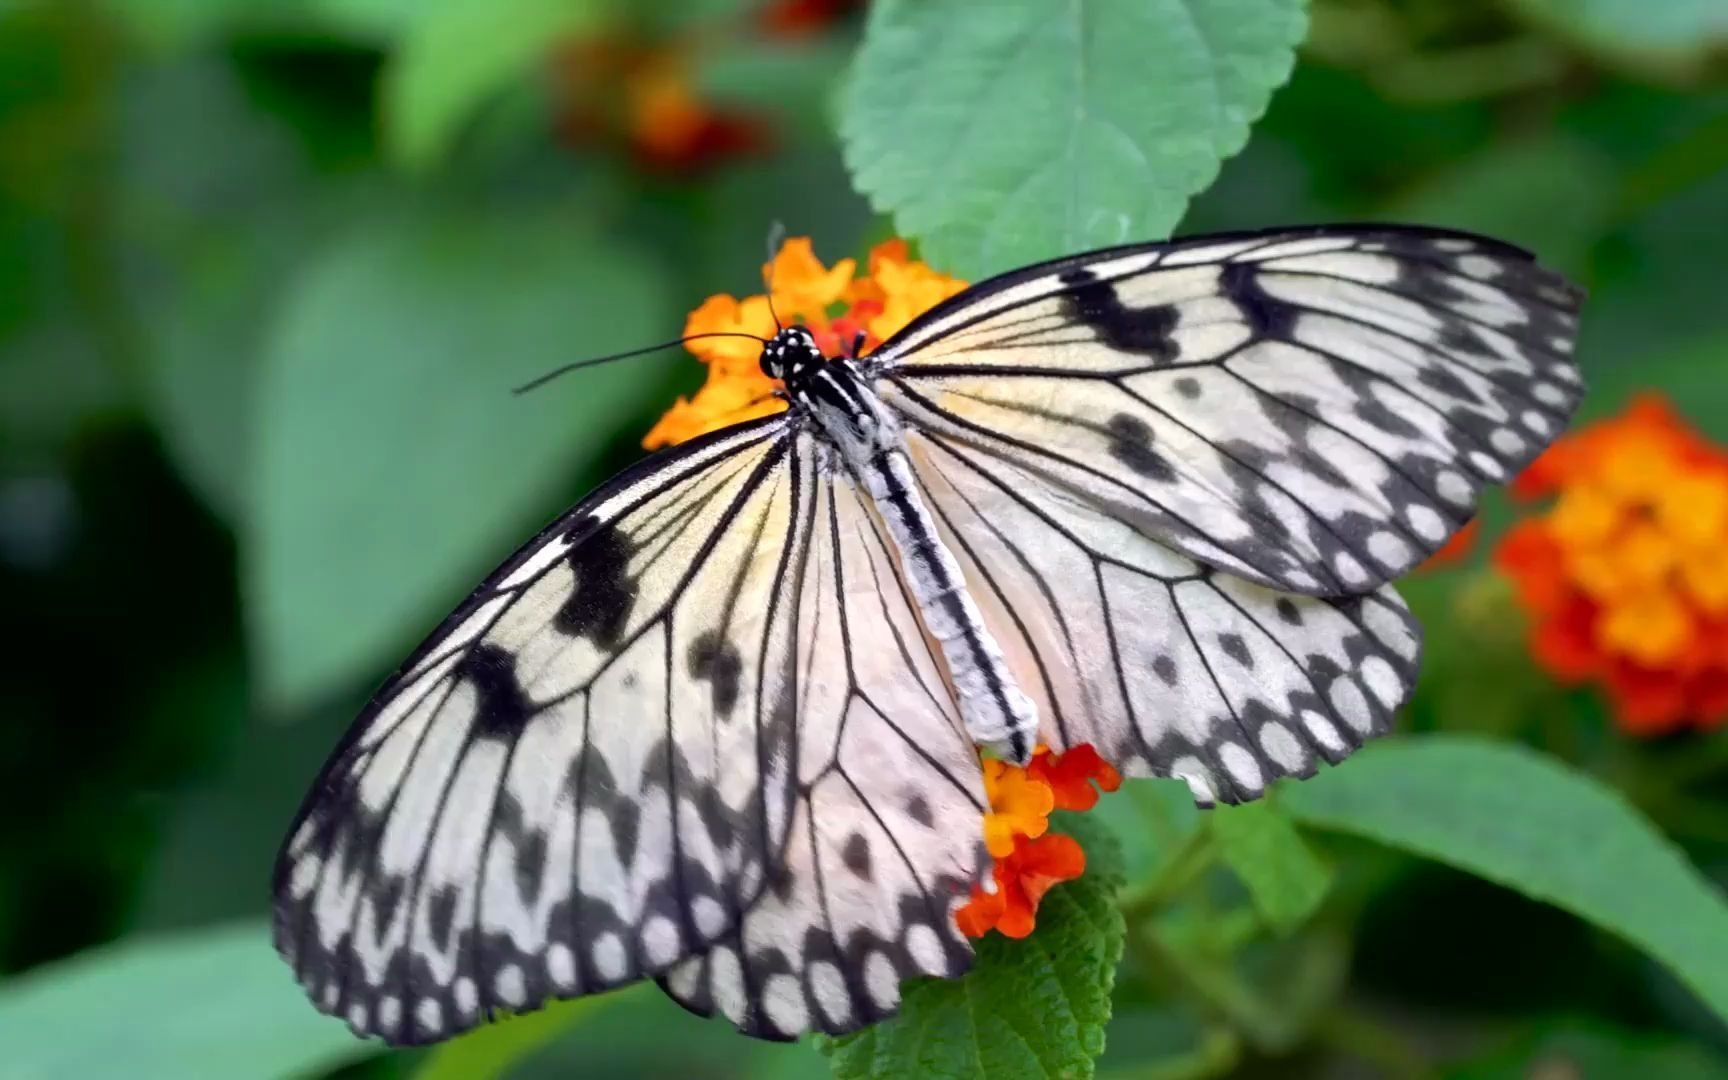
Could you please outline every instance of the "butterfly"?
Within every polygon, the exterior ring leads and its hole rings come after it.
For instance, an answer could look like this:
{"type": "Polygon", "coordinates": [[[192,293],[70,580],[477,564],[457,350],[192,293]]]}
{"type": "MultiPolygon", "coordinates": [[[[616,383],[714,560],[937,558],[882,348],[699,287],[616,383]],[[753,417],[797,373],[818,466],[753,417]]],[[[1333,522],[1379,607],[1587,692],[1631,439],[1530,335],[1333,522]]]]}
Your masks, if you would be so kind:
{"type": "Polygon", "coordinates": [[[963,974],[972,956],[952,914],[990,865],[981,845],[981,751],[1024,763],[1035,747],[1091,745],[1125,775],[1181,777],[1201,805],[1254,799],[1277,777],[1309,775],[1385,731],[1416,679],[1421,631],[1389,582],[1418,564],[1467,521],[1484,486],[1508,480],[1560,433],[1583,390],[1572,356],[1581,292],[1519,249],[1481,236],[1416,227],[1358,225],[1205,236],[1109,249],[1030,266],[975,285],[926,312],[868,355],[825,357],[805,327],[785,326],[762,346],[761,369],[783,384],[787,408],[660,452],[605,483],[517,551],[446,619],[371,700],[317,778],[277,859],[274,940],[319,1008],[393,1044],[434,1042],[505,1012],[653,978],[682,1005],[766,1038],[852,1031],[895,1011],[903,978],[963,974]]]}

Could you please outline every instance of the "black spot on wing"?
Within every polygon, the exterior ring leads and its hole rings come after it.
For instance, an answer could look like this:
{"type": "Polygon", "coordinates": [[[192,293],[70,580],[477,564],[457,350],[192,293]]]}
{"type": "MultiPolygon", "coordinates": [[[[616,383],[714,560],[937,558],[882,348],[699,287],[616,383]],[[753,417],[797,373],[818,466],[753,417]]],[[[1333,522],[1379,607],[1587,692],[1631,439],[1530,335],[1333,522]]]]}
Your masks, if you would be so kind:
{"type": "Polygon", "coordinates": [[[477,737],[505,740],[516,738],[535,710],[515,676],[513,656],[499,647],[485,641],[473,647],[455,667],[456,676],[474,687],[477,699],[474,732],[477,737]]]}
{"type": "Polygon", "coordinates": [[[1276,602],[1275,607],[1278,614],[1285,623],[1292,626],[1302,626],[1302,619],[1300,613],[1295,603],[1287,597],[1280,597],[1276,602]]]}
{"type": "Polygon", "coordinates": [[[862,833],[853,832],[842,849],[842,858],[845,865],[851,872],[862,880],[869,881],[873,879],[873,870],[869,842],[862,833]]]}
{"type": "Polygon", "coordinates": [[[1176,474],[1170,464],[1152,447],[1153,433],[1144,422],[1128,414],[1117,414],[1108,421],[1106,431],[1112,437],[1109,451],[1113,457],[1143,477],[1165,483],[1173,482],[1176,474]]]}
{"type": "Polygon", "coordinates": [[[431,897],[428,906],[428,917],[429,927],[433,940],[445,949],[449,947],[458,891],[453,885],[445,885],[437,888],[431,897]]]}
{"type": "Polygon", "coordinates": [[[1223,652],[1232,659],[1245,668],[1252,669],[1254,665],[1252,655],[1248,649],[1244,640],[1240,634],[1226,632],[1218,635],[1218,642],[1223,652]]]}
{"type": "Polygon", "coordinates": [[[1250,262],[1235,262],[1225,266],[1220,279],[1223,290],[1241,309],[1250,328],[1258,336],[1289,340],[1293,337],[1294,311],[1291,306],[1272,297],[1261,287],[1254,264],[1250,262]]]}
{"type": "Polygon", "coordinates": [[[921,825],[927,828],[933,827],[934,821],[932,809],[927,799],[921,794],[913,794],[907,801],[905,807],[908,816],[921,825]]]}
{"type": "Polygon", "coordinates": [[[1063,295],[1065,314],[1073,321],[1087,326],[1096,332],[1100,340],[1114,349],[1164,360],[1172,359],[1177,351],[1172,335],[1178,318],[1177,310],[1167,304],[1135,309],[1124,306],[1113,284],[1099,280],[1086,268],[1073,268],[1061,274],[1059,280],[1069,288],[1063,295]]]}
{"type": "Polygon", "coordinates": [[[585,517],[571,529],[573,544],[566,558],[574,576],[573,590],[554,618],[556,628],[570,636],[586,637],[602,648],[615,648],[620,641],[639,588],[628,572],[628,561],[634,551],[631,542],[612,524],[585,517]]]}
{"type": "Polygon", "coordinates": [[[1191,400],[1196,399],[1202,395],[1202,387],[1198,380],[1190,376],[1184,376],[1175,380],[1174,387],[1184,398],[1191,400]]]}
{"type": "Polygon", "coordinates": [[[739,651],[716,631],[707,631],[698,636],[692,643],[688,655],[689,672],[694,678],[709,682],[715,713],[723,717],[729,716],[738,701],[742,664],[739,651]]]}

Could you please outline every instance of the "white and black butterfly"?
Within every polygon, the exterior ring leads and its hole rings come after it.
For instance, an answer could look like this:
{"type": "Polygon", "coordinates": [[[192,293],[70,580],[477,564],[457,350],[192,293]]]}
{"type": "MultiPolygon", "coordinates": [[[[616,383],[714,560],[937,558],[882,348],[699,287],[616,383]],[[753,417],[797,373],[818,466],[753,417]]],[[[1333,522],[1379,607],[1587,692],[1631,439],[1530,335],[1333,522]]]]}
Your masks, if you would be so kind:
{"type": "Polygon", "coordinates": [[[763,370],[783,380],[790,408],[665,451],[614,478],[529,542],[466,600],[380,690],[322,771],[278,859],[274,939],[319,1007],[395,1044],[435,1041],[509,1011],[653,977],[680,1003],[762,1037],[849,1031],[894,1012],[904,977],[960,975],[972,957],[951,916],[982,873],[980,745],[1022,762],[1038,739],[1058,749],[1088,742],[1127,775],[1182,776],[1200,803],[1253,799],[1277,776],[1307,776],[1385,730],[1415,679],[1420,632],[1388,581],[1416,565],[1466,521],[1483,486],[1508,479],[1560,432],[1582,391],[1571,357],[1580,292],[1512,246],[1461,233],[1371,224],[1204,237],[1095,252],[1010,272],[946,300],[864,358],[824,358],[803,328],[783,328],[763,350],[763,370]]]}

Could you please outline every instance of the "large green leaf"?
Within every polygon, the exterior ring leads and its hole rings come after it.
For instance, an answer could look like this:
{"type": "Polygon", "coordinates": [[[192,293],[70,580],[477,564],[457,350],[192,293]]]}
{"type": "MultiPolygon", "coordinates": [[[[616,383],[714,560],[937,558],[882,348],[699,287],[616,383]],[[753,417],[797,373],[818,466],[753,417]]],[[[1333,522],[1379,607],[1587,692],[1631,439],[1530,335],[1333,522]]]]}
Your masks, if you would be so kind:
{"type": "Polygon", "coordinates": [[[1728,1059],[1698,1044],[1663,1034],[1616,1029],[1592,1020],[1561,1021],[1490,1054],[1445,1071],[1445,1080],[1522,1080],[1546,1076],[1605,1077],[1648,1077],[1663,1080],[1728,1080],[1728,1059]]]}
{"type": "Polygon", "coordinates": [[[1513,6],[1537,22],[1611,56],[1627,55],[1655,60],[1677,61],[1691,59],[1728,40],[1728,7],[1719,0],[1667,0],[1654,4],[1636,0],[1514,0],[1513,6]]]}
{"type": "Polygon", "coordinates": [[[1587,271],[1589,251],[1605,232],[1613,205],[1616,176],[1607,158],[1580,140],[1559,134],[1490,146],[1448,168],[1439,170],[1380,210],[1384,218],[1474,230],[1530,248],[1546,264],[1578,277],[1587,271]]]}
{"type": "Polygon", "coordinates": [[[248,467],[252,393],[267,318],[280,296],[280,283],[349,212],[356,181],[326,179],[319,185],[291,128],[250,101],[234,72],[222,64],[194,60],[141,71],[130,83],[123,107],[119,219],[128,298],[138,331],[138,366],[146,407],[176,466],[208,506],[227,521],[238,521],[250,482],[248,467]]]}
{"type": "Polygon", "coordinates": [[[925,255],[941,268],[973,279],[1044,257],[1169,233],[1191,196],[1212,180],[1224,158],[1240,150],[1273,90],[1287,78],[1306,23],[1302,0],[1079,0],[1058,6],[1039,0],[979,4],[970,0],[883,0],[871,6],[864,43],[842,92],[840,127],[855,185],[881,209],[893,212],[901,232],[921,239],[925,255]]]}
{"type": "Polygon", "coordinates": [[[417,215],[356,234],[312,264],[293,285],[269,340],[258,397],[253,518],[243,551],[252,635],[266,692],[276,702],[302,702],[347,681],[380,673],[518,541],[526,537],[575,461],[641,432],[630,428],[666,389],[665,372],[683,362],[674,354],[596,370],[524,398],[512,398],[509,388],[574,357],[619,349],[663,337],[672,320],[661,302],[659,282],[644,261],[559,215],[519,215],[510,219],[417,215]]]}
{"type": "Polygon", "coordinates": [[[1244,884],[1256,909],[1268,925],[1280,933],[1288,933],[1303,923],[1323,900],[1330,884],[1330,872],[1309,847],[1279,805],[1265,799],[1233,806],[1218,807],[1206,819],[1223,860],[1244,884]]]}
{"type": "Polygon", "coordinates": [[[865,1031],[824,1042],[836,1077],[848,1080],[917,1076],[943,1079],[1029,1076],[1090,1077],[1104,1043],[1104,1028],[1111,1014],[1110,995],[1125,939],[1125,924],[1115,900],[1122,881],[1121,854],[1108,830],[1077,815],[1061,815],[1057,827],[1075,834],[1088,854],[1088,869],[1081,878],[1057,886],[1042,900],[1034,933],[1018,942],[991,932],[978,942],[975,969],[959,980],[914,980],[903,984],[904,997],[900,1014],[865,1031]]]}
{"type": "Polygon", "coordinates": [[[270,945],[268,926],[258,919],[229,925],[124,942],[45,967],[0,987],[0,1074],[11,1080],[61,1080],[122,1076],[135,1080],[217,1077],[240,1080],[317,1074],[376,1052],[380,1046],[356,1039],[343,1024],[317,1013],[295,984],[291,974],[270,945]]]}
{"type": "Polygon", "coordinates": [[[594,1012],[617,995],[604,995],[556,1001],[537,1011],[492,1022],[437,1047],[414,1074],[414,1080],[491,1080],[505,1075],[516,1064],[581,1023],[588,1021],[594,1012]]]}
{"type": "Polygon", "coordinates": [[[407,27],[388,62],[382,80],[382,104],[388,148],[399,163],[416,169],[431,165],[448,149],[480,105],[513,82],[531,79],[536,64],[548,63],[554,45],[599,23],[608,7],[604,0],[495,0],[486,4],[436,2],[422,10],[407,27]]]}
{"type": "Polygon", "coordinates": [[[1728,903],[1664,837],[1613,790],[1522,747],[1468,737],[1438,735],[1395,739],[1369,747],[1340,767],[1283,792],[1285,806],[1305,823],[1359,834],[1463,869],[1574,913],[1618,935],[1662,962],[1718,1014],[1728,1018],[1728,903]]]}

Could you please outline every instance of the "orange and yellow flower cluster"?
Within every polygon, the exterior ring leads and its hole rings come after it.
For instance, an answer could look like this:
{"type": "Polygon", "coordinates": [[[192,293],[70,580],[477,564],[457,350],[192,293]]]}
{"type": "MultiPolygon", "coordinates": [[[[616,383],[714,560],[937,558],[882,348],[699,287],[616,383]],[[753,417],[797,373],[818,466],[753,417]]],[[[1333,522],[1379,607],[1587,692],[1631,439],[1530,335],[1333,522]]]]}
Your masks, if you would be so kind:
{"type": "Polygon", "coordinates": [[[1122,781],[1117,771],[1101,759],[1090,745],[1080,745],[1060,754],[1040,745],[1025,768],[988,758],[983,763],[985,786],[991,809],[983,818],[986,847],[993,860],[993,890],[974,884],[970,899],[956,914],[956,922],[964,934],[975,939],[994,929],[1011,938],[1023,938],[1033,931],[1038,903],[1054,884],[1081,876],[1085,868],[1085,854],[1074,838],[1049,832],[1048,815],[1054,810],[1087,810],[1096,804],[1100,791],[1115,791],[1122,781]]]}
{"type": "MultiPolygon", "coordinates": [[[[930,307],[965,288],[967,283],[940,273],[910,256],[905,241],[897,239],[878,244],[868,256],[868,274],[857,274],[857,261],[846,257],[827,267],[815,254],[809,237],[789,238],[763,270],[765,281],[771,283],[773,303],[763,294],[739,299],[727,294],[713,295],[688,316],[684,336],[717,332],[740,333],[768,339],[778,329],[776,319],[807,326],[826,355],[849,352],[861,334],[863,350],[872,349],[930,307]]],[[[680,398],[643,440],[648,450],[672,445],[725,426],[780,411],[785,404],[772,396],[779,384],[759,370],[760,346],[741,337],[691,340],[686,347],[709,367],[707,381],[692,399],[680,398]]]]}
{"type": "Polygon", "coordinates": [[[1621,415],[1561,439],[1516,480],[1514,494],[1524,498],[1554,498],[1547,512],[1521,521],[1500,541],[1495,564],[1513,580],[1521,604],[1533,619],[1532,650],[1539,663],[1565,682],[1599,681],[1613,700],[1621,726],[1633,734],[1656,735],[1689,726],[1716,727],[1728,719],[1728,451],[1704,440],[1659,399],[1646,396],[1621,415]]]}

